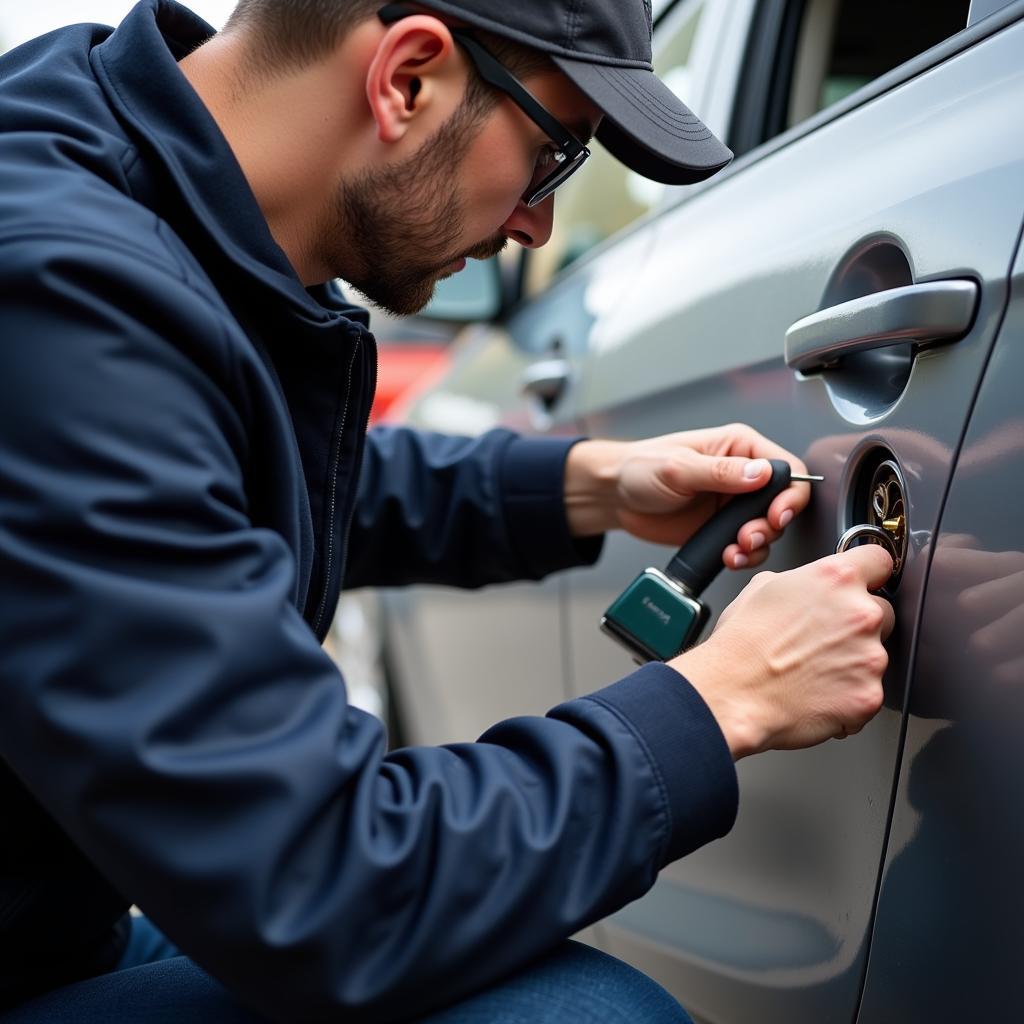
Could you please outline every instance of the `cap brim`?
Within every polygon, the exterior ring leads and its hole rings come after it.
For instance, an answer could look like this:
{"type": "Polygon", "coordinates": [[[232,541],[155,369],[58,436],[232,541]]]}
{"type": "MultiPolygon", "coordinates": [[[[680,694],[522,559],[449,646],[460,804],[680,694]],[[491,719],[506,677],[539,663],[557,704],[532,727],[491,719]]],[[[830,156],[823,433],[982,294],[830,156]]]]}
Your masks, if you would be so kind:
{"type": "Polygon", "coordinates": [[[733,157],[732,152],[649,70],[583,62],[555,56],[553,61],[579,89],[603,111],[605,117],[595,136],[616,158],[644,177],[667,184],[690,184],[706,179],[727,165],[733,157]]]}

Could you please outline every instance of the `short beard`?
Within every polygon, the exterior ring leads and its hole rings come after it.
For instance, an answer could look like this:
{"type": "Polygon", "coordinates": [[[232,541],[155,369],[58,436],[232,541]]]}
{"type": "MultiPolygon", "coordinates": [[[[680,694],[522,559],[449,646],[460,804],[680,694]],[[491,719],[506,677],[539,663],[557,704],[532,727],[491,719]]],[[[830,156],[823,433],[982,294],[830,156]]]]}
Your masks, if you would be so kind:
{"type": "Polygon", "coordinates": [[[460,254],[455,248],[465,231],[464,195],[455,183],[461,156],[483,120],[479,109],[465,102],[413,156],[399,164],[370,169],[351,181],[342,183],[324,229],[320,233],[319,251],[325,254],[328,266],[376,305],[398,316],[419,313],[432,299],[437,282],[447,276],[445,269],[462,257],[486,259],[503,250],[508,241],[501,233],[460,254]]]}

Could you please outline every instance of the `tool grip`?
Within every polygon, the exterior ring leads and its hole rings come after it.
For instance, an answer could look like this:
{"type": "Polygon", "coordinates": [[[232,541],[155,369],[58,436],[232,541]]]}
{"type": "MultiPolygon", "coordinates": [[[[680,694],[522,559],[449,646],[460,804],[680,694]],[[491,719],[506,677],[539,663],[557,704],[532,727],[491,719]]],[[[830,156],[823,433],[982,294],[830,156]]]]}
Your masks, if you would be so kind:
{"type": "Polygon", "coordinates": [[[790,485],[791,466],[783,460],[771,460],[772,476],[768,484],[756,491],[733,497],[719,512],[714,515],[679,549],[666,568],[666,575],[684,584],[694,596],[699,596],[723,568],[722,553],[727,546],[735,541],[738,531],[744,523],[764,516],[774,498],[790,485]]]}

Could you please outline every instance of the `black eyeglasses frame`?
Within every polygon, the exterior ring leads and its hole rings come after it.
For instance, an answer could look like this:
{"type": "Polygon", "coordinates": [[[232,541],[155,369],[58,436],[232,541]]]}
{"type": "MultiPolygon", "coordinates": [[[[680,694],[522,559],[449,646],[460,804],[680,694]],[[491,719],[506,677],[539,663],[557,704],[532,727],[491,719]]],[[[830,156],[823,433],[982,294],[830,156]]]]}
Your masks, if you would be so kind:
{"type": "MultiPolygon", "coordinates": [[[[447,25],[453,37],[464,48],[481,77],[489,84],[506,94],[548,137],[557,148],[555,156],[558,165],[536,185],[531,185],[522,198],[527,207],[533,207],[542,202],[582,166],[591,155],[589,148],[582,143],[529,92],[474,36],[471,30],[458,26],[447,25]]],[[[389,25],[420,12],[399,3],[386,5],[377,14],[383,23],[389,25]]]]}

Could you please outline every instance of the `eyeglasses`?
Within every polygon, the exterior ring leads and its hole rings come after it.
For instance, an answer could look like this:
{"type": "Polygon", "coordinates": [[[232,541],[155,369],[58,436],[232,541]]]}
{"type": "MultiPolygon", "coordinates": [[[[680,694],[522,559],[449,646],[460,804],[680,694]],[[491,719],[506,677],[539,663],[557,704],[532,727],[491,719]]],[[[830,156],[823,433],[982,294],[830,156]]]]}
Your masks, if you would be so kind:
{"type": "MultiPolygon", "coordinates": [[[[527,206],[532,207],[542,202],[582,166],[590,156],[590,150],[563,125],[465,28],[448,26],[453,37],[464,49],[480,75],[484,80],[507,95],[550,139],[552,145],[544,149],[545,157],[538,162],[532,179],[522,198],[527,206]]],[[[379,20],[388,25],[418,13],[402,4],[389,4],[378,12],[379,20]]]]}

